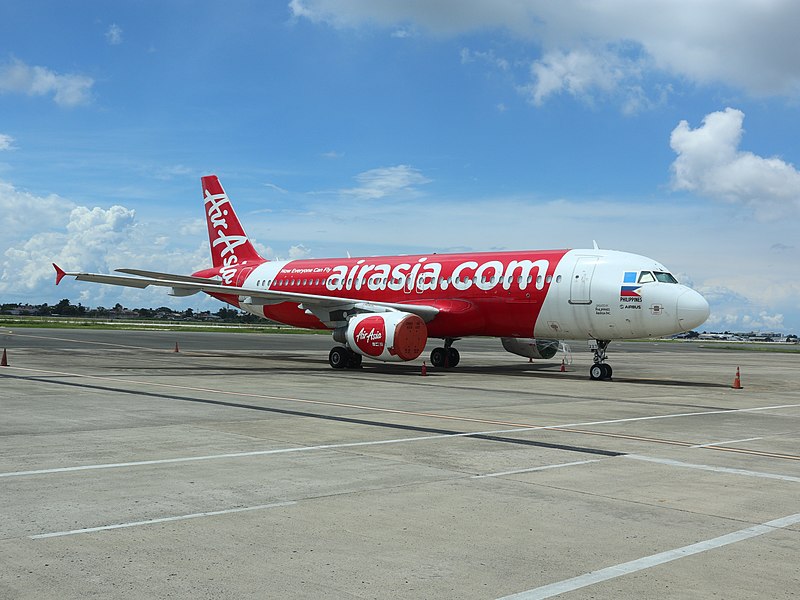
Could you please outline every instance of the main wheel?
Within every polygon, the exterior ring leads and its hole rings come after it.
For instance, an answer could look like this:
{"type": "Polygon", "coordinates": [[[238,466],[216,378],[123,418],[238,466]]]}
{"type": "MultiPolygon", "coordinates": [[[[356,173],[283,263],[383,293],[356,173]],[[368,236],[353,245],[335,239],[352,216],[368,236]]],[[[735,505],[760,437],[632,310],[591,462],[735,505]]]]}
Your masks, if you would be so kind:
{"type": "Polygon", "coordinates": [[[604,378],[605,372],[604,365],[599,363],[595,363],[590,368],[590,380],[599,380],[604,378]]]}
{"type": "Polygon", "coordinates": [[[430,356],[431,364],[433,367],[440,368],[445,366],[446,356],[447,356],[446,351],[443,347],[438,347],[433,349],[430,356]]]}
{"type": "Polygon", "coordinates": [[[604,372],[602,378],[608,380],[610,380],[612,376],[613,371],[611,366],[605,363],[602,363],[601,366],[602,367],[604,372]]]}
{"type": "Polygon", "coordinates": [[[447,368],[453,368],[457,366],[460,360],[460,354],[456,348],[451,347],[447,349],[447,362],[448,360],[447,368]]]}
{"type": "Polygon", "coordinates": [[[329,354],[329,365],[335,369],[342,369],[348,366],[350,356],[350,351],[346,348],[342,346],[337,346],[332,348],[329,354]]]}
{"type": "Polygon", "coordinates": [[[350,350],[350,355],[347,364],[347,368],[352,369],[356,369],[361,368],[362,364],[362,355],[350,350]]]}

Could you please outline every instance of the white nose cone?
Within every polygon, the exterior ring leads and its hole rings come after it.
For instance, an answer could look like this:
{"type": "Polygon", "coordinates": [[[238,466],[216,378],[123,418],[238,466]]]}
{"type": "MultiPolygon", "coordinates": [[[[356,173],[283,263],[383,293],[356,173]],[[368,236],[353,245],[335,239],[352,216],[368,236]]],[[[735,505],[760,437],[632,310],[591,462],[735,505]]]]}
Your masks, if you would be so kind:
{"type": "Polygon", "coordinates": [[[709,316],[710,312],[709,304],[703,296],[694,290],[688,289],[677,298],[676,313],[679,327],[683,331],[689,331],[697,327],[706,321],[709,316]]]}

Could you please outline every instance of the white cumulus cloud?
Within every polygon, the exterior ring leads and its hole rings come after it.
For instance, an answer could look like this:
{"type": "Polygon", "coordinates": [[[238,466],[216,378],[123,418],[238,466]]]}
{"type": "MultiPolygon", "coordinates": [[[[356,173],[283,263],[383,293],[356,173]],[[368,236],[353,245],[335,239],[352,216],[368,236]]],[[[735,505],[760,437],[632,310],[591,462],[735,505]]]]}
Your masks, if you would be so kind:
{"type": "Polygon", "coordinates": [[[4,64],[0,64],[0,93],[17,93],[32,96],[39,96],[52,95],[55,102],[60,106],[71,107],[91,103],[91,90],[95,80],[87,76],[75,74],[60,74],[41,66],[30,66],[19,60],[13,60],[4,64]]]}
{"type": "Polygon", "coordinates": [[[363,172],[356,176],[359,187],[340,190],[342,194],[349,195],[366,200],[378,199],[403,193],[415,192],[415,186],[429,183],[431,180],[424,176],[419,170],[407,165],[398,165],[390,167],[384,167],[373,169],[363,172]]]}
{"type": "Polygon", "coordinates": [[[123,32],[121,28],[116,24],[111,24],[105,34],[106,39],[110,45],[118,45],[122,43],[123,39],[123,32]]]}
{"type": "MultiPolygon", "coordinates": [[[[617,0],[590,2],[583,0],[561,0],[555,3],[532,0],[441,0],[429,2],[398,2],[391,0],[291,0],[289,8],[294,17],[343,28],[370,26],[391,30],[411,26],[434,35],[451,36],[477,31],[503,30],[541,54],[530,62],[552,70],[566,58],[584,60],[583,55],[605,47],[624,65],[631,47],[636,47],[647,60],[648,72],[701,84],[715,83],[733,86],[755,96],[800,97],[800,54],[794,51],[800,19],[800,4],[794,0],[648,0],[617,0]]],[[[611,80],[626,85],[629,74],[624,79],[611,80]]]]}
{"type": "Polygon", "coordinates": [[[8,243],[20,236],[28,235],[33,232],[60,227],[67,218],[75,205],[71,202],[56,195],[40,196],[18,189],[10,183],[0,180],[0,231],[4,231],[4,242],[8,243]],[[36,218],[32,220],[31,216],[35,214],[36,218]]]}
{"type": "Polygon", "coordinates": [[[731,108],[706,115],[700,128],[692,129],[686,120],[680,122],[670,135],[670,145],[678,156],[672,165],[673,189],[692,191],[711,198],[748,205],[754,209],[760,218],[773,218],[800,209],[800,172],[792,165],[776,157],[765,158],[739,149],[743,133],[744,112],[731,108]]]}
{"type": "Polygon", "coordinates": [[[74,207],[70,212],[66,225],[57,230],[36,233],[28,238],[13,243],[3,254],[0,275],[0,291],[33,290],[43,282],[51,279],[53,274],[51,262],[55,262],[66,269],[107,269],[106,257],[109,248],[117,247],[128,238],[134,219],[134,211],[120,206],[114,206],[108,209],[80,207],[74,207]]]}
{"type": "MultiPolygon", "coordinates": [[[[535,105],[540,106],[549,96],[560,93],[567,93],[588,102],[592,102],[596,94],[607,96],[621,92],[627,96],[635,99],[643,94],[640,84],[644,62],[640,59],[630,59],[609,50],[576,49],[567,52],[559,50],[549,51],[539,60],[534,61],[531,65],[532,82],[521,88],[535,105]]],[[[626,112],[634,112],[641,102],[627,104],[626,112]]]]}
{"type": "Polygon", "coordinates": [[[5,134],[0,134],[0,151],[14,150],[13,142],[14,144],[14,139],[12,136],[5,134]]]}
{"type": "Polygon", "coordinates": [[[290,260],[294,260],[308,258],[311,256],[311,250],[302,244],[298,244],[290,247],[288,252],[290,260]]]}

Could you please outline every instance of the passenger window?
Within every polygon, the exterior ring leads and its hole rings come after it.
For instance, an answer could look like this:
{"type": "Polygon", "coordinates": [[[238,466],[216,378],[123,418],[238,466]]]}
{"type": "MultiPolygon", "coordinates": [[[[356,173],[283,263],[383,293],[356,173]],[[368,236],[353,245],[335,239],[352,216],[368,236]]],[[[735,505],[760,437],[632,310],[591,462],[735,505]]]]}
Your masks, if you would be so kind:
{"type": "Polygon", "coordinates": [[[556,278],[556,283],[560,283],[562,279],[562,276],[560,275],[559,274],[556,278]]]}
{"type": "Polygon", "coordinates": [[[638,283],[642,284],[656,281],[656,280],[652,273],[648,271],[644,271],[639,274],[638,283]]]}
{"type": "Polygon", "coordinates": [[[546,283],[550,284],[552,280],[552,276],[550,275],[549,274],[546,278],[546,283]]]}
{"type": "Polygon", "coordinates": [[[541,275],[539,275],[536,280],[537,284],[537,285],[541,285],[543,279],[541,275]]]}

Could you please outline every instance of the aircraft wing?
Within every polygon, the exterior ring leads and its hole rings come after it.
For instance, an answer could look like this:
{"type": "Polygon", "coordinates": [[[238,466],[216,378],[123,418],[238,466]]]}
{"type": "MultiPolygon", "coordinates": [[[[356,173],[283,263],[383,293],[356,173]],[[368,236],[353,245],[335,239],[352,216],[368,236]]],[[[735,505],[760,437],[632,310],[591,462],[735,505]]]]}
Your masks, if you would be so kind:
{"type": "Polygon", "coordinates": [[[105,274],[74,272],[66,272],[53,262],[56,273],[56,285],[66,276],[73,277],[77,280],[144,289],[151,285],[172,288],[169,294],[175,296],[188,296],[200,292],[238,296],[240,304],[261,305],[278,304],[284,302],[295,302],[309,314],[313,314],[328,326],[335,327],[346,323],[346,315],[358,312],[387,312],[400,311],[418,315],[426,322],[430,321],[440,312],[440,308],[431,305],[394,303],[292,292],[247,288],[223,285],[220,280],[132,269],[117,269],[118,272],[133,274],[137,277],[105,274]]]}

